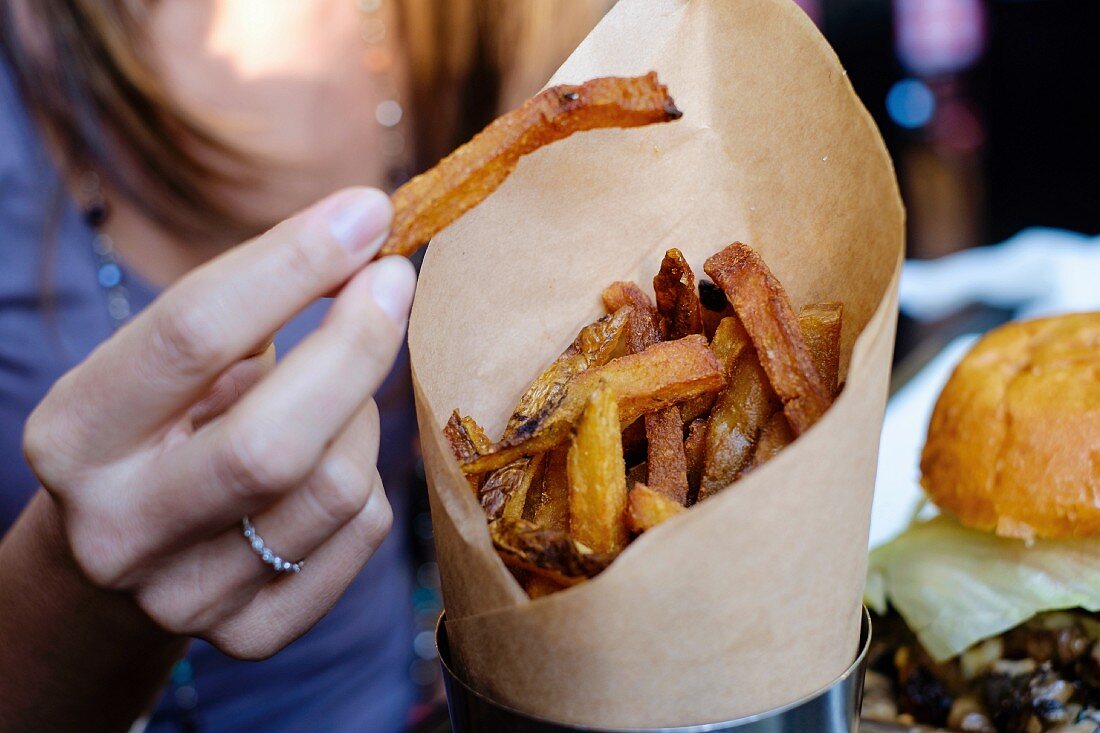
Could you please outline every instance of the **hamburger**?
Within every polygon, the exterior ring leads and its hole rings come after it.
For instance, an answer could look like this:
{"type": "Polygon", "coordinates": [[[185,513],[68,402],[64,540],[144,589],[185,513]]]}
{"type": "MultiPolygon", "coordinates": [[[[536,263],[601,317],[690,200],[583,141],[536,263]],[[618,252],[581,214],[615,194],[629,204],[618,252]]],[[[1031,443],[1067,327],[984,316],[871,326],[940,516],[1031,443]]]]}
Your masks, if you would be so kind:
{"type": "Polygon", "coordinates": [[[871,552],[866,600],[877,616],[864,704],[865,718],[983,733],[1100,732],[1100,490],[1100,312],[1007,324],[983,337],[957,366],[936,403],[921,460],[921,484],[940,514],[915,523],[901,535],[871,552]]]}

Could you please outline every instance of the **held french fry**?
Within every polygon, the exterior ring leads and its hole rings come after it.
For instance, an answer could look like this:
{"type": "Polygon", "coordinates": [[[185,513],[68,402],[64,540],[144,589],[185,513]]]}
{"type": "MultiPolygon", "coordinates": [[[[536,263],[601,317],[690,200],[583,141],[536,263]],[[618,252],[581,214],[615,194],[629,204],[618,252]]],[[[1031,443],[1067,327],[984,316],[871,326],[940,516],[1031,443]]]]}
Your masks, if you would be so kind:
{"type": "Polygon", "coordinates": [[[679,249],[674,248],[667,250],[659,271],[653,280],[657,310],[660,316],[662,336],[667,340],[674,340],[689,335],[703,333],[702,307],[696,287],[694,274],[679,249]]]}
{"type": "Polygon", "coordinates": [[[392,197],[394,212],[391,234],[380,250],[379,257],[396,254],[410,256],[436,234],[482,201],[502,184],[524,155],[580,131],[611,127],[634,127],[676,120],[682,115],[653,71],[644,76],[630,78],[608,77],[590,80],[580,85],[560,85],[544,90],[515,110],[500,117],[430,170],[413,178],[399,188],[392,197]]]}
{"type": "Polygon", "coordinates": [[[613,557],[594,552],[559,530],[543,529],[523,520],[502,520],[489,523],[490,537],[498,554],[508,567],[544,577],[563,586],[571,586],[593,577],[606,568],[613,557]]]}
{"type": "Polygon", "coordinates": [[[621,551],[629,539],[622,517],[626,504],[625,466],[622,456],[619,413],[614,394],[609,389],[600,389],[593,392],[582,415],[567,457],[567,472],[569,483],[570,533],[573,538],[595,552],[614,556],[621,551]]]}
{"type": "Polygon", "coordinates": [[[779,396],[793,432],[796,436],[804,432],[817,421],[829,406],[832,397],[815,366],[786,293],[756,252],[742,243],[736,242],[706,260],[704,270],[726,294],[758,353],[762,365],[774,390],[779,396]]]}
{"type": "Polygon", "coordinates": [[[756,439],[765,423],[779,405],[754,350],[746,349],[738,357],[733,367],[726,390],[720,393],[708,422],[703,473],[698,492],[698,502],[708,498],[735,481],[750,460],[756,439]]]}
{"type": "MultiPolygon", "coordinates": [[[[671,406],[644,416],[644,424],[647,447],[648,480],[650,487],[683,504],[687,502],[688,488],[683,443],[683,421],[678,407],[671,406]]],[[[614,310],[629,306],[632,310],[627,331],[627,353],[640,353],[661,340],[660,316],[647,295],[635,283],[615,282],[603,291],[602,299],[607,309],[614,310]]],[[[689,291],[694,294],[693,281],[689,291]]]]}
{"type": "Polygon", "coordinates": [[[843,306],[839,301],[804,305],[799,312],[799,325],[814,363],[830,396],[834,396],[838,392],[840,356],[840,342],[843,306]]]}
{"type": "Polygon", "coordinates": [[[661,493],[654,491],[645,485],[638,482],[628,495],[625,516],[627,525],[632,532],[639,534],[653,528],[662,522],[686,511],[685,507],[661,493]]]}
{"type": "Polygon", "coordinates": [[[701,394],[718,391],[726,382],[720,365],[702,336],[691,336],[677,341],[657,343],[642,353],[625,356],[581,373],[569,383],[560,401],[518,428],[513,435],[495,444],[492,451],[462,465],[463,472],[474,474],[494,470],[518,458],[547,451],[568,439],[591,394],[601,388],[607,388],[616,396],[621,424],[628,425],[642,415],[686,400],[701,394]]]}

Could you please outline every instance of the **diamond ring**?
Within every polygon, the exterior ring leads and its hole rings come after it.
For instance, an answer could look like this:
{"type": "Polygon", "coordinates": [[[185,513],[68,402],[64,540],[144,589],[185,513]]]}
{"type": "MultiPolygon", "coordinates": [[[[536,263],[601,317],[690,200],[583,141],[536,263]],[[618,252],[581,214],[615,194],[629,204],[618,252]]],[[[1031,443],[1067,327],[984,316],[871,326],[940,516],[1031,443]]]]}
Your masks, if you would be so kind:
{"type": "Polygon", "coordinates": [[[251,548],[264,563],[270,566],[276,571],[282,573],[299,573],[304,565],[304,559],[294,562],[284,560],[265,544],[249,517],[242,518],[242,535],[249,541],[251,548]]]}

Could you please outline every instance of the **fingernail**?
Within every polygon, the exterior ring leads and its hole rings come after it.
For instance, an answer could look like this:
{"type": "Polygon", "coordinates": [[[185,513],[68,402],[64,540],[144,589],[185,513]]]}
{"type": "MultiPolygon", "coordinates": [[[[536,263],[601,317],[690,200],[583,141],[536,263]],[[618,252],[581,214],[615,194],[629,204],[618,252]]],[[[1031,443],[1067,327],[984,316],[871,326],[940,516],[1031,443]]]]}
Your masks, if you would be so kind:
{"type": "Polygon", "coordinates": [[[376,251],[381,245],[388,233],[392,215],[392,207],[387,196],[379,190],[366,188],[352,190],[338,195],[328,216],[328,226],[333,236],[346,250],[357,255],[364,254],[369,250],[376,251]]]}
{"type": "Polygon", "coordinates": [[[372,266],[374,271],[372,277],[371,288],[372,296],[376,303],[399,328],[403,329],[407,321],[415,289],[415,271],[410,263],[405,258],[394,256],[381,259],[372,266]]]}

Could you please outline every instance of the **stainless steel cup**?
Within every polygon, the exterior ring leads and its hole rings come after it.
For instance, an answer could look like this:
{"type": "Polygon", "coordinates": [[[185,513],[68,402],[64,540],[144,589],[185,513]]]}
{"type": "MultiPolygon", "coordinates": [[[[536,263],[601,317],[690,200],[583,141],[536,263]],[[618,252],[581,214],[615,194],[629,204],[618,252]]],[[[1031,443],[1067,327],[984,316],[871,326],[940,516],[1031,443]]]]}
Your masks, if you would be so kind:
{"type": "Polygon", "coordinates": [[[850,733],[859,729],[859,717],[871,630],[870,616],[864,608],[859,647],[853,663],[843,674],[826,687],[799,700],[770,711],[729,721],[681,727],[633,729],[599,729],[555,722],[525,714],[492,700],[468,686],[455,672],[451,666],[449,646],[443,616],[436,625],[436,641],[441,663],[453,733],[574,733],[580,731],[595,733],[715,733],[729,731],[740,733],[850,733]]]}

